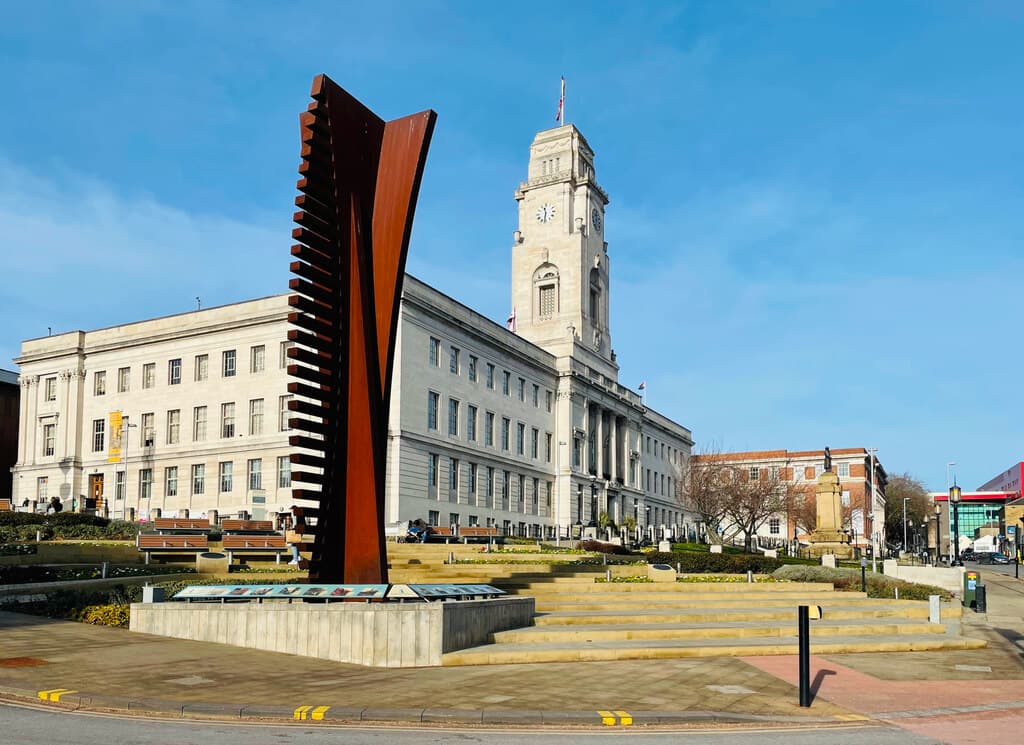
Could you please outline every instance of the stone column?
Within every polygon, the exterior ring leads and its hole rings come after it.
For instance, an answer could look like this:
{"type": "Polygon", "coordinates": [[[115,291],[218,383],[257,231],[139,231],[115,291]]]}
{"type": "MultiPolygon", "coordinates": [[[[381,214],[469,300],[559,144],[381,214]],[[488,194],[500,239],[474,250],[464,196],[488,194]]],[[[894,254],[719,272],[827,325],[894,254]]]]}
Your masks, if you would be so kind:
{"type": "Polygon", "coordinates": [[[619,440],[618,433],[619,419],[614,412],[610,412],[609,420],[610,426],[611,445],[610,448],[611,466],[610,473],[612,482],[616,482],[619,472],[619,440]]]}
{"type": "Polygon", "coordinates": [[[604,408],[597,407],[597,430],[595,443],[597,452],[597,477],[602,479],[605,471],[604,468],[604,436],[605,428],[604,424],[605,416],[604,408]]]}

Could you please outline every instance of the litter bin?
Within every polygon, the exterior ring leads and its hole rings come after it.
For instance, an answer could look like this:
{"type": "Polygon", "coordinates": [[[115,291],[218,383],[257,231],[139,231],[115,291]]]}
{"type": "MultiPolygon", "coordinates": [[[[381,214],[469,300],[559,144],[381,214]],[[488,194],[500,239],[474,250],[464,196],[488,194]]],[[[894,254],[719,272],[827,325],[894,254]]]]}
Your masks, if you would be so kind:
{"type": "Polygon", "coordinates": [[[976,588],[975,610],[979,613],[987,613],[987,599],[986,586],[983,584],[978,584],[976,588]]]}
{"type": "Polygon", "coordinates": [[[963,580],[963,587],[962,602],[963,606],[972,608],[976,607],[978,587],[980,586],[980,576],[978,571],[974,570],[969,570],[964,573],[963,580]]]}

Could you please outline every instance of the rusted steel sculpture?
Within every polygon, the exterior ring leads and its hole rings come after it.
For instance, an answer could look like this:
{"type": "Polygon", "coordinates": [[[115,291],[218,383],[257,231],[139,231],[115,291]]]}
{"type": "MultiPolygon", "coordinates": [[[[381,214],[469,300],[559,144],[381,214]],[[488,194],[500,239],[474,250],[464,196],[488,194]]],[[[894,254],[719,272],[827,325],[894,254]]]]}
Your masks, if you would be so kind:
{"type": "Polygon", "coordinates": [[[387,568],[384,538],[384,485],[390,387],[402,283],[417,194],[437,113],[429,110],[386,123],[325,75],[318,75],[313,81],[310,107],[299,116],[302,146],[296,205],[292,271],[288,339],[295,343],[288,351],[291,401],[288,409],[302,416],[290,418],[290,426],[305,433],[290,437],[290,445],[303,451],[291,454],[291,463],[311,470],[293,471],[291,480],[319,487],[293,489],[293,498],[317,501],[318,507],[303,509],[304,516],[316,518],[309,580],[322,582],[387,583],[387,568]]]}

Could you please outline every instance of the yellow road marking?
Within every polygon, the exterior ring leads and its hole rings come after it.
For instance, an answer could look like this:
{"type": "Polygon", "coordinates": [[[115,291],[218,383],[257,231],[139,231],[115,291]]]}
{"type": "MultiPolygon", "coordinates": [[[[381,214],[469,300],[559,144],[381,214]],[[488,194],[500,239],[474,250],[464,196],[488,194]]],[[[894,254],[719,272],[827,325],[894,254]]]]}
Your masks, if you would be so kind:
{"type": "Polygon", "coordinates": [[[613,712],[620,718],[620,724],[624,726],[629,726],[633,724],[633,720],[632,716],[628,712],[622,711],[617,711],[613,712]]]}
{"type": "Polygon", "coordinates": [[[307,718],[307,714],[312,707],[313,706],[301,706],[295,709],[293,715],[294,719],[299,720],[304,720],[307,718]]]}
{"type": "Polygon", "coordinates": [[[607,726],[615,726],[617,723],[617,719],[615,715],[610,711],[606,711],[598,710],[597,713],[601,716],[603,724],[607,726]]]}
{"type": "Polygon", "coordinates": [[[330,707],[331,706],[318,706],[312,710],[310,715],[310,719],[315,720],[323,720],[325,714],[330,707]]]}
{"type": "Polygon", "coordinates": [[[836,719],[847,721],[859,721],[868,720],[869,717],[857,714],[848,714],[844,715],[834,715],[836,719]]]}
{"type": "Polygon", "coordinates": [[[69,689],[59,688],[41,691],[37,694],[40,700],[48,701],[59,702],[61,697],[66,694],[74,694],[76,691],[69,689]]]}

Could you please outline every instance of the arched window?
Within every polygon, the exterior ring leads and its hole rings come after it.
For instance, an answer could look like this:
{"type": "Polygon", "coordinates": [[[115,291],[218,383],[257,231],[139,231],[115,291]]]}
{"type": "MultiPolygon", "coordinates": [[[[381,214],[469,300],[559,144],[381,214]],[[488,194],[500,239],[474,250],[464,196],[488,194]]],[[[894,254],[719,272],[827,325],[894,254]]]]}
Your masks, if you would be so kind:
{"type": "Polygon", "coordinates": [[[533,280],[534,288],[534,317],[541,321],[549,320],[559,313],[559,274],[556,266],[550,263],[544,263],[535,271],[533,280]]]}
{"type": "Polygon", "coordinates": [[[602,327],[601,308],[601,279],[599,269],[595,267],[590,271],[589,315],[592,325],[599,328],[602,327]]]}

